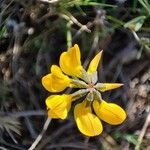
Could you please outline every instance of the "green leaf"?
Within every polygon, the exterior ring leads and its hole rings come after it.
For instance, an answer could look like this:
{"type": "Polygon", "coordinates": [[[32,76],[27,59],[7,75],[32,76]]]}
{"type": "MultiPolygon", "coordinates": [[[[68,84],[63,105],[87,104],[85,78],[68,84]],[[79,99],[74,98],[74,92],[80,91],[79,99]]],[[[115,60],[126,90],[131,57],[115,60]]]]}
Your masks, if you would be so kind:
{"type": "Polygon", "coordinates": [[[140,30],[140,29],[142,26],[146,17],[147,16],[140,16],[138,17],[137,17],[124,24],[124,27],[127,28],[132,29],[130,30],[136,31],[140,30]]]}
{"type": "Polygon", "coordinates": [[[6,27],[4,25],[0,30],[0,39],[4,37],[6,33],[6,27]]]}
{"type": "Polygon", "coordinates": [[[150,16],[150,5],[147,0],[138,0],[139,2],[145,9],[148,13],[150,16]]]}
{"type": "Polygon", "coordinates": [[[114,5],[113,5],[102,3],[90,1],[89,2],[83,1],[85,2],[79,2],[78,5],[90,6],[94,6],[107,7],[116,8],[118,6],[114,5]]]}
{"type": "Polygon", "coordinates": [[[124,139],[125,139],[130,143],[135,144],[133,145],[137,145],[138,141],[138,136],[130,134],[126,134],[124,135],[124,139]]]}
{"type": "Polygon", "coordinates": [[[118,131],[116,131],[114,135],[114,138],[117,139],[123,139],[134,145],[136,145],[138,142],[138,136],[134,134],[130,134],[122,133],[118,131]]]}

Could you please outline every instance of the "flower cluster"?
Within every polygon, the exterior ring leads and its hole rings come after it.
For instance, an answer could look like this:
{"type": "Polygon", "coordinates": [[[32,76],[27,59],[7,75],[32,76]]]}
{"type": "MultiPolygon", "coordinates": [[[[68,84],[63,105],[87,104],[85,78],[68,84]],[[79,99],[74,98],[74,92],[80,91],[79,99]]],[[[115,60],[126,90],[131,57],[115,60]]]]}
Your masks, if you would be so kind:
{"type": "Polygon", "coordinates": [[[124,110],[119,106],[113,103],[108,103],[101,98],[101,93],[109,90],[117,88],[123,85],[119,83],[97,83],[98,79],[97,74],[97,70],[100,59],[101,59],[102,51],[97,54],[92,60],[89,65],[89,66],[86,72],[81,63],[81,57],[80,50],[77,44],[76,44],[67,51],[62,53],[60,57],[59,63],[60,67],[56,65],[52,65],[51,68],[50,73],[46,75],[42,78],[42,84],[46,90],[53,93],[60,92],[64,90],[68,87],[79,89],[77,91],[71,94],[67,94],[57,95],[56,94],[49,96],[46,100],[46,104],[48,111],[48,116],[52,118],[59,119],[66,119],[69,111],[71,107],[72,102],[79,99],[79,98],[83,97],[82,103],[81,101],[75,106],[74,111],[74,116],[77,126],[81,133],[87,136],[97,136],[102,132],[103,128],[101,120],[108,123],[112,125],[117,125],[122,123],[126,119],[126,114],[124,110]]]}

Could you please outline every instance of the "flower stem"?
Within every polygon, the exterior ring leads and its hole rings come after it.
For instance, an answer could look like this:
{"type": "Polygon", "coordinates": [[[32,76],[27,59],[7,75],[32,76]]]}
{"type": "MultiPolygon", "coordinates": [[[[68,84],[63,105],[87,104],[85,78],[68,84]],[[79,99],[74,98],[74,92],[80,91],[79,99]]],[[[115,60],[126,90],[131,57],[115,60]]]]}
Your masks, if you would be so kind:
{"type": "Polygon", "coordinates": [[[31,146],[28,150],[32,150],[35,149],[35,148],[41,140],[49,125],[52,119],[48,117],[45,123],[41,132],[35,140],[31,146]]]}

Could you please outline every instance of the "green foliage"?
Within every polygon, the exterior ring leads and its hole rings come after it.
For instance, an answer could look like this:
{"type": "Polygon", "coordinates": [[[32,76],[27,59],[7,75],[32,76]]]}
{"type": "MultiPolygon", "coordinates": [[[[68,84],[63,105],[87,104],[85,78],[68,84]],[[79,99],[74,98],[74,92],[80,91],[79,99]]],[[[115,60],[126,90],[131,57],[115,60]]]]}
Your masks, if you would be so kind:
{"type": "Polygon", "coordinates": [[[57,5],[62,9],[65,9],[76,6],[94,6],[109,7],[116,7],[116,6],[108,4],[96,2],[92,0],[60,0],[62,1],[58,1],[57,5]]]}
{"type": "Polygon", "coordinates": [[[124,24],[125,29],[126,28],[130,28],[128,29],[136,31],[140,30],[146,18],[146,16],[141,16],[137,17],[131,20],[124,24]]]}
{"type": "Polygon", "coordinates": [[[0,39],[4,37],[6,33],[6,26],[4,26],[0,28],[0,39]]]}
{"type": "Polygon", "coordinates": [[[150,5],[148,1],[149,0],[138,0],[139,2],[148,13],[149,16],[150,14],[150,5]]]}
{"type": "Polygon", "coordinates": [[[125,140],[134,145],[137,145],[138,141],[138,136],[137,135],[124,133],[119,132],[115,132],[114,137],[116,140],[120,140],[118,139],[123,140],[125,140]]]}

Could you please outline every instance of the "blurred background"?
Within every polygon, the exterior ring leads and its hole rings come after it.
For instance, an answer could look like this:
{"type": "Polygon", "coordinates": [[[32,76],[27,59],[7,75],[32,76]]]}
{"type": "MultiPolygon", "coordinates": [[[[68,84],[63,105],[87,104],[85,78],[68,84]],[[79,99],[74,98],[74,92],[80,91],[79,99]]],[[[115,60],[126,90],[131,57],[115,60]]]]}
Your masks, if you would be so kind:
{"type": "Polygon", "coordinates": [[[92,138],[86,137],[79,132],[75,124],[73,116],[73,108],[67,120],[52,120],[47,129],[42,136],[41,140],[37,145],[35,149],[44,150],[42,149],[55,150],[75,150],[79,149],[92,150],[131,150],[133,149],[150,150],[150,127],[149,129],[150,115],[149,111],[150,109],[150,4],[148,0],[56,0],[0,0],[0,149],[5,150],[25,150],[29,148],[42,130],[47,117],[45,102],[46,97],[50,95],[41,85],[41,78],[50,71],[51,64],[58,64],[60,54],[76,43],[79,45],[82,55],[82,64],[86,67],[93,56],[98,52],[103,49],[103,56],[101,64],[98,70],[99,76],[99,82],[119,82],[125,85],[121,88],[108,92],[103,93],[103,98],[109,102],[113,102],[118,104],[126,110],[128,116],[125,122],[119,126],[113,126],[103,123],[104,127],[104,131],[100,136],[92,138]]]}

